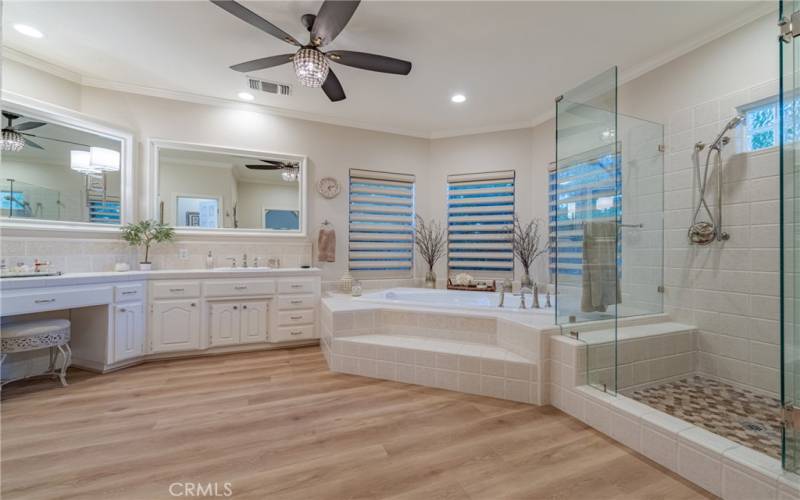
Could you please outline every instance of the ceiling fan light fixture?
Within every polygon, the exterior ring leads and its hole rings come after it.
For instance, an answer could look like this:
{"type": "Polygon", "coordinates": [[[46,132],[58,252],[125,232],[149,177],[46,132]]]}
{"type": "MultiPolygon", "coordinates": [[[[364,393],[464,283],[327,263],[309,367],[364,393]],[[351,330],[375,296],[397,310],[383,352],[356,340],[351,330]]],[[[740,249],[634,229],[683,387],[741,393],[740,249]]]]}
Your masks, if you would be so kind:
{"type": "Polygon", "coordinates": [[[322,86],[328,75],[330,68],[323,53],[313,48],[304,47],[297,51],[293,59],[293,64],[296,75],[301,84],[308,87],[317,88],[322,86]]]}
{"type": "Polygon", "coordinates": [[[25,144],[23,135],[11,129],[2,129],[2,141],[0,149],[4,152],[18,152],[22,150],[25,144]]]}
{"type": "Polygon", "coordinates": [[[295,182],[298,178],[298,174],[299,168],[290,166],[283,169],[281,173],[282,179],[287,182],[295,182]]]}
{"type": "Polygon", "coordinates": [[[90,149],[90,166],[95,170],[101,172],[112,172],[120,170],[120,153],[110,149],[92,146],[90,149]]]}

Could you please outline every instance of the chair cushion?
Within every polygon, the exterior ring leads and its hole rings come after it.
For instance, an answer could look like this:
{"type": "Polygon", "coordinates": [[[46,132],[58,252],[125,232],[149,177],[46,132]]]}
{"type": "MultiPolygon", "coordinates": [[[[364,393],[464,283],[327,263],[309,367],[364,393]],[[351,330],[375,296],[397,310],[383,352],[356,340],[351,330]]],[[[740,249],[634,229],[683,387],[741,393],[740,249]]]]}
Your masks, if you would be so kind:
{"type": "Polygon", "coordinates": [[[24,321],[15,323],[10,323],[0,326],[0,338],[5,339],[53,333],[70,328],[70,321],[62,319],[51,319],[48,320],[24,321]]]}

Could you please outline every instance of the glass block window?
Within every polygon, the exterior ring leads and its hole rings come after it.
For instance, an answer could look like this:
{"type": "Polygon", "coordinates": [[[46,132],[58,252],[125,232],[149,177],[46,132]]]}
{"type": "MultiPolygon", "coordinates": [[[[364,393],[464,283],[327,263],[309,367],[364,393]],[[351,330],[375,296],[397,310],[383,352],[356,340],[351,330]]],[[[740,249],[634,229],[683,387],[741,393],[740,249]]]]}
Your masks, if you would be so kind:
{"type": "Polygon", "coordinates": [[[512,237],[515,202],[515,170],[475,174],[453,175],[448,176],[448,259],[449,273],[453,275],[465,272],[477,276],[489,278],[513,278],[514,261],[512,237]]]}
{"type": "MultiPolygon", "coordinates": [[[[779,129],[780,125],[779,104],[777,98],[772,100],[748,107],[743,110],[746,119],[745,146],[745,151],[756,151],[772,147],[777,147],[779,143],[779,129]]],[[[784,118],[784,131],[786,144],[791,143],[798,139],[800,132],[794,124],[800,124],[800,97],[786,99],[783,106],[784,118]]]]}
{"type": "Polygon", "coordinates": [[[364,170],[350,169],[349,239],[349,269],[354,276],[365,278],[412,278],[414,246],[415,214],[415,177],[411,175],[364,170]]]}

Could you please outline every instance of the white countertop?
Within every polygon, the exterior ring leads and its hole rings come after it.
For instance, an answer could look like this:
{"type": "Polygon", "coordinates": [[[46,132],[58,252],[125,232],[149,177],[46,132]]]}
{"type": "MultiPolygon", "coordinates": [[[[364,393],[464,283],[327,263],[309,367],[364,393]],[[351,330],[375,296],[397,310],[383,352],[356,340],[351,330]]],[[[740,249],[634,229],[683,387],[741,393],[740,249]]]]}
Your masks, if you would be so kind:
{"type": "Polygon", "coordinates": [[[203,269],[139,271],[115,272],[67,273],[58,276],[7,278],[0,279],[0,291],[59,286],[68,286],[88,284],[96,284],[116,282],[179,279],[236,278],[258,278],[294,276],[320,276],[322,271],[318,268],[281,268],[277,269],[265,268],[247,268],[229,269],[225,268],[213,270],[203,269]]]}

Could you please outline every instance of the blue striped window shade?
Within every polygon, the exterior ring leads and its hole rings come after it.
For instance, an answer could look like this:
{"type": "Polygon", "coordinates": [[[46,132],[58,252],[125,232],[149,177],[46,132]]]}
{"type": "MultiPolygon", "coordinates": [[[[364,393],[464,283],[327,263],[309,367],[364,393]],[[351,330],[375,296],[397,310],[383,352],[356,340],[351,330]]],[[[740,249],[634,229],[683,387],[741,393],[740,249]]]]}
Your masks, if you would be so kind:
{"type": "Polygon", "coordinates": [[[514,261],[512,237],[515,205],[515,170],[474,174],[452,175],[448,176],[448,265],[450,275],[467,273],[480,277],[509,278],[513,277],[514,261]]]}
{"type": "Polygon", "coordinates": [[[415,177],[411,175],[354,169],[350,169],[349,253],[349,270],[356,276],[367,278],[408,278],[413,276],[415,214],[415,177]]]}
{"type": "Polygon", "coordinates": [[[620,176],[619,165],[615,154],[602,154],[592,158],[561,165],[549,171],[549,221],[550,245],[549,265],[550,275],[557,278],[560,284],[579,283],[582,275],[584,223],[599,221],[615,221],[621,212],[618,184],[620,176]]]}
{"type": "Polygon", "coordinates": [[[120,224],[120,202],[118,201],[95,199],[90,199],[88,203],[89,215],[90,221],[95,223],[116,224],[120,224]]]}

